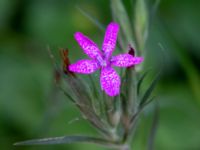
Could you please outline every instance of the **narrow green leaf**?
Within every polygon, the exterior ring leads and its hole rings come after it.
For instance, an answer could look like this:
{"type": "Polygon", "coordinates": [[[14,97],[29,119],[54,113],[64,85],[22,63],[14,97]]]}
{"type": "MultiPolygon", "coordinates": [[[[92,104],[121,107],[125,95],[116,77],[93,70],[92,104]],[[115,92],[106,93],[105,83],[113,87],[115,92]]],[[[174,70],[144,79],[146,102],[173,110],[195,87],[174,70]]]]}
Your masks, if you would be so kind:
{"type": "Polygon", "coordinates": [[[151,9],[150,16],[150,20],[149,18],[150,22],[152,22],[155,16],[156,12],[157,11],[161,0],[155,0],[155,1],[151,9]]]}
{"type": "Polygon", "coordinates": [[[149,100],[146,100],[146,102],[140,106],[140,108],[141,110],[149,104],[154,100],[155,100],[155,96],[154,96],[150,98],[147,99],[149,100]]]}
{"type": "Polygon", "coordinates": [[[96,86],[94,79],[92,75],[89,75],[90,85],[90,89],[91,93],[90,93],[92,98],[91,99],[92,106],[94,110],[97,115],[101,116],[103,112],[102,113],[101,104],[101,100],[99,100],[99,91],[97,87],[96,86]]]}
{"type": "Polygon", "coordinates": [[[56,61],[56,60],[49,46],[50,45],[47,45],[47,49],[46,49],[50,59],[51,59],[53,65],[55,70],[59,71],[60,73],[60,68],[57,62],[56,61]]]}
{"type": "Polygon", "coordinates": [[[103,24],[90,14],[81,8],[82,7],[77,6],[77,9],[87,18],[93,23],[102,31],[104,32],[105,30],[105,28],[103,24]]]}
{"type": "Polygon", "coordinates": [[[98,93],[99,95],[98,90],[97,88],[94,80],[92,76],[90,75],[89,74],[89,78],[91,82],[91,90],[93,95],[97,100],[99,96],[98,93]]]}
{"type": "Polygon", "coordinates": [[[67,84],[72,91],[74,95],[76,100],[77,100],[77,103],[82,104],[89,107],[92,106],[91,101],[91,97],[89,93],[88,86],[82,79],[78,77],[74,78],[74,77],[67,76],[66,78],[65,76],[65,80],[67,84]]]}
{"type": "Polygon", "coordinates": [[[137,93],[139,96],[140,92],[140,89],[143,82],[143,81],[147,75],[150,71],[152,69],[148,69],[147,71],[143,73],[143,74],[139,79],[137,83],[137,93]]]}
{"type": "Polygon", "coordinates": [[[128,105],[129,115],[136,113],[137,111],[138,104],[137,99],[137,83],[136,78],[137,74],[134,68],[130,68],[128,69],[127,70],[127,77],[126,77],[128,89],[127,90],[127,97],[128,105]]]}
{"type": "Polygon", "coordinates": [[[142,51],[144,49],[148,31],[149,19],[148,13],[146,5],[145,0],[138,0],[136,1],[135,12],[135,18],[134,23],[136,38],[137,44],[137,48],[142,51]]]}
{"type": "Polygon", "coordinates": [[[149,87],[146,91],[140,102],[140,106],[143,106],[149,98],[151,95],[157,83],[160,78],[161,72],[159,72],[149,86],[149,87]]]}
{"type": "Polygon", "coordinates": [[[62,144],[67,144],[80,142],[83,143],[92,143],[101,145],[106,146],[117,146],[117,143],[99,138],[94,137],[82,136],[63,136],[59,137],[45,138],[39,139],[35,139],[19,142],[18,142],[14,144],[15,146],[30,145],[45,145],[62,144]]]}
{"type": "Polygon", "coordinates": [[[82,79],[77,77],[75,78],[71,78],[66,77],[65,80],[68,85],[71,89],[76,100],[76,105],[79,109],[84,117],[101,133],[105,135],[109,135],[109,133],[108,129],[107,124],[103,122],[98,114],[97,115],[93,107],[91,97],[88,90],[88,86],[82,79]]]}
{"type": "Polygon", "coordinates": [[[59,86],[60,89],[64,94],[71,102],[76,103],[75,99],[67,92],[65,91],[63,87],[59,86]]]}
{"type": "Polygon", "coordinates": [[[147,143],[148,143],[147,146],[147,150],[153,150],[154,148],[154,144],[156,132],[158,128],[159,116],[159,110],[157,102],[154,109],[154,112],[152,124],[149,135],[147,143]]]}
{"type": "Polygon", "coordinates": [[[121,39],[121,44],[124,50],[126,50],[126,48],[128,45],[129,44],[133,47],[135,47],[134,37],[133,36],[133,32],[130,20],[129,19],[128,15],[123,4],[121,0],[110,0],[111,4],[111,7],[113,18],[116,22],[120,24],[121,30],[120,29],[119,39],[121,39]]]}

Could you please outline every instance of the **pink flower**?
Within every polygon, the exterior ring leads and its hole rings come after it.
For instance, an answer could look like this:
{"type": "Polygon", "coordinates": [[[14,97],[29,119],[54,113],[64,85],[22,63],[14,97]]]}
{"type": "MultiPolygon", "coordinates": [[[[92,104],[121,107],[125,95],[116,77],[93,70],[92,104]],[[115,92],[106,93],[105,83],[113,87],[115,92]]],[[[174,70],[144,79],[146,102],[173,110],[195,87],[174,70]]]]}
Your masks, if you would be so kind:
{"type": "Polygon", "coordinates": [[[120,90],[120,85],[121,83],[120,78],[116,71],[112,68],[112,66],[123,67],[129,67],[140,63],[143,61],[143,57],[133,57],[132,55],[128,54],[120,54],[116,56],[112,56],[112,52],[114,51],[116,45],[117,37],[119,29],[119,25],[117,23],[111,22],[107,27],[102,47],[102,51],[100,51],[97,45],[91,40],[86,36],[79,32],[75,32],[75,38],[78,43],[83,50],[91,59],[89,60],[80,60],[75,63],[70,65],[69,68],[70,71],[83,74],[90,74],[94,72],[99,69],[101,69],[100,80],[101,88],[110,96],[115,96],[119,94],[120,90]]]}

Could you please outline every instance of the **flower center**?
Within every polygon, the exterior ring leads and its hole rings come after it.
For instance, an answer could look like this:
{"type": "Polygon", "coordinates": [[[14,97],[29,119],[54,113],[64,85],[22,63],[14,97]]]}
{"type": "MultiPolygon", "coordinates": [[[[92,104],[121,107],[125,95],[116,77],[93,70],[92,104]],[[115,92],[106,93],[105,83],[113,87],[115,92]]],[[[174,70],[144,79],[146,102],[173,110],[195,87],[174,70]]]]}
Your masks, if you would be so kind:
{"type": "Polygon", "coordinates": [[[107,65],[107,63],[104,59],[101,63],[102,68],[103,67],[106,67],[107,65]]]}
{"type": "Polygon", "coordinates": [[[97,60],[101,67],[106,67],[108,64],[106,60],[105,60],[101,57],[97,57],[97,60]]]}

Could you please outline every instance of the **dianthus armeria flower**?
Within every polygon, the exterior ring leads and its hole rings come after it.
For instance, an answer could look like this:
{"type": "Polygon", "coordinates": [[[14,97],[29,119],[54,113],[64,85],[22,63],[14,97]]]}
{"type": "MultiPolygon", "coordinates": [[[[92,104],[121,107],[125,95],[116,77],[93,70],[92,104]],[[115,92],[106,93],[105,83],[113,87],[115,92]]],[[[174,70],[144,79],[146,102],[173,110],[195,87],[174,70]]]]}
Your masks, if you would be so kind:
{"type": "Polygon", "coordinates": [[[129,54],[120,54],[116,56],[112,56],[112,52],[114,51],[116,45],[117,37],[119,29],[119,25],[117,23],[111,22],[107,27],[105,34],[104,40],[102,46],[102,50],[100,50],[96,44],[86,36],[79,32],[76,32],[74,36],[76,40],[85,53],[91,58],[88,60],[85,59],[77,61],[76,63],[70,65],[69,68],[70,71],[83,74],[90,74],[94,72],[99,69],[100,69],[100,79],[101,89],[105,91],[107,95],[111,96],[115,96],[119,94],[120,90],[120,85],[121,83],[120,78],[117,72],[112,68],[113,66],[122,67],[129,67],[140,63],[143,61],[143,57],[135,57],[129,54]]]}

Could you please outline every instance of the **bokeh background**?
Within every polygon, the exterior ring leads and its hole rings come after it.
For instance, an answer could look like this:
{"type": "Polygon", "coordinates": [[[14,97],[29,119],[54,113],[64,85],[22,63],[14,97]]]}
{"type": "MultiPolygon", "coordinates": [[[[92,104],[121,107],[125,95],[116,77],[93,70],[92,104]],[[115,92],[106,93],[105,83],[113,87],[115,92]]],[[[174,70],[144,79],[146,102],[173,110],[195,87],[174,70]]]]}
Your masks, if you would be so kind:
{"type": "MultiPolygon", "coordinates": [[[[82,118],[78,111],[71,103],[67,101],[63,94],[54,88],[53,69],[51,61],[46,50],[49,46],[57,58],[59,55],[58,49],[62,47],[70,49],[70,57],[73,62],[84,55],[73,38],[73,32],[80,31],[85,33],[100,45],[103,38],[103,32],[78,10],[77,6],[88,12],[106,26],[112,20],[109,1],[107,0],[0,0],[0,149],[5,150],[49,150],[58,149],[103,150],[104,148],[90,144],[73,144],[67,145],[14,147],[13,142],[35,138],[79,134],[96,135],[96,131],[82,118]]],[[[165,68],[161,79],[156,90],[157,99],[160,105],[159,122],[155,142],[155,150],[200,150],[200,76],[199,72],[200,60],[200,0],[161,0],[156,15],[152,21],[149,31],[149,36],[146,48],[147,52],[145,69],[156,66],[157,64],[162,63],[163,55],[165,55],[165,68]],[[161,47],[163,47],[163,51],[161,53],[161,47]]],[[[145,150],[151,122],[152,118],[152,111],[150,108],[141,120],[135,139],[134,145],[134,149],[145,150]]],[[[126,6],[129,12],[131,12],[130,1],[124,0],[126,6]]],[[[152,2],[149,0],[148,1],[151,6],[152,2]]]]}

